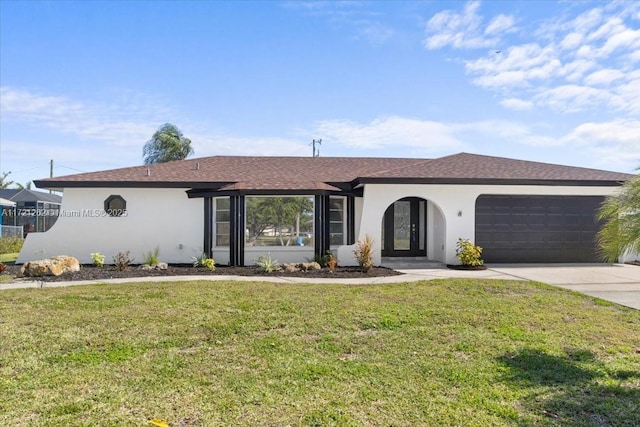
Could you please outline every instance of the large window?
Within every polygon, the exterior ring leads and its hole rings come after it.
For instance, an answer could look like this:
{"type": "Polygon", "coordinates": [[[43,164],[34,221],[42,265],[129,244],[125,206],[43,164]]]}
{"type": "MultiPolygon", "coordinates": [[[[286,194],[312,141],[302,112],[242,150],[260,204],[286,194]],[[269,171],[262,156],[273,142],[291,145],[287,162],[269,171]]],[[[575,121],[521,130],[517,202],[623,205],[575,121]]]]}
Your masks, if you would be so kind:
{"type": "Polygon", "coordinates": [[[215,200],[215,246],[230,246],[230,198],[219,198],[215,200]]]}
{"type": "Polygon", "coordinates": [[[330,197],[330,224],[329,228],[330,234],[330,245],[334,246],[338,245],[342,245],[346,242],[344,241],[345,231],[345,199],[342,197],[330,197]]]}
{"type": "Polygon", "coordinates": [[[313,234],[314,204],[313,197],[303,196],[279,197],[254,196],[246,198],[246,246],[313,246],[313,234]]]}

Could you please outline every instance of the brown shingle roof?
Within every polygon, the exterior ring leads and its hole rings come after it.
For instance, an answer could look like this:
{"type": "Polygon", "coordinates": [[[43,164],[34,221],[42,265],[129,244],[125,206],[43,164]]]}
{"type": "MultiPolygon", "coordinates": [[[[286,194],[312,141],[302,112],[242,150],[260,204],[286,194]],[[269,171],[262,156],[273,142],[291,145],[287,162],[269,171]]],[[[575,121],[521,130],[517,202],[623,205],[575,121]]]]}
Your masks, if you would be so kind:
{"type": "Polygon", "coordinates": [[[535,181],[616,182],[629,180],[634,175],[590,169],[470,154],[461,153],[436,159],[380,158],[333,157],[259,157],[217,156],[79,174],[36,180],[36,185],[47,188],[88,187],[148,186],[190,188],[214,188],[228,190],[338,190],[334,184],[344,183],[410,180],[417,182],[443,182],[461,180],[535,181]]]}

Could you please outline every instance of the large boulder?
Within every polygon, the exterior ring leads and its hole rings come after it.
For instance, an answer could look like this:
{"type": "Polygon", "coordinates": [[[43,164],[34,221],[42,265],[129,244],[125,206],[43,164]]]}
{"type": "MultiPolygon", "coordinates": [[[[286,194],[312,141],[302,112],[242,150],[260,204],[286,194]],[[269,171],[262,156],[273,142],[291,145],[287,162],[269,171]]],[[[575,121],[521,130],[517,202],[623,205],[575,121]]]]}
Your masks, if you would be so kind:
{"type": "Polygon", "coordinates": [[[80,270],[80,265],[78,259],[70,256],[57,256],[51,258],[28,262],[23,265],[20,271],[20,276],[29,277],[57,276],[66,272],[74,272],[80,270]]]}

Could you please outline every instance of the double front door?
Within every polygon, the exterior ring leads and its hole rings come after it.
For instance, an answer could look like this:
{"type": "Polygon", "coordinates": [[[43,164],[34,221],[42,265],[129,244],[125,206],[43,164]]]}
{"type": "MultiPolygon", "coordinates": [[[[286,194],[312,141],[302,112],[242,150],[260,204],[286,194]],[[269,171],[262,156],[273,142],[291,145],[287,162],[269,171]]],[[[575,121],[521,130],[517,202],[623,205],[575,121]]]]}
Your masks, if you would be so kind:
{"type": "Polygon", "coordinates": [[[383,221],[383,233],[382,256],[393,257],[417,257],[426,256],[426,202],[424,199],[412,198],[404,198],[395,202],[386,210],[383,221]]]}

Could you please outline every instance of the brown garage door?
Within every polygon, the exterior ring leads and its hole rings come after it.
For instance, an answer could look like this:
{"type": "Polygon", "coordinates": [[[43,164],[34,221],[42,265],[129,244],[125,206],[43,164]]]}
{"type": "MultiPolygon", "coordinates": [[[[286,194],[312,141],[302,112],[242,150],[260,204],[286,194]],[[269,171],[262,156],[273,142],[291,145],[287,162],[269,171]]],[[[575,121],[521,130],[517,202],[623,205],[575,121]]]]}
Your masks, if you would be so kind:
{"type": "Polygon", "coordinates": [[[602,202],[604,197],[580,196],[521,196],[483,195],[476,200],[476,230],[475,243],[484,248],[483,255],[484,262],[529,263],[597,262],[596,246],[594,242],[595,236],[600,227],[595,218],[595,213],[602,202]]]}

